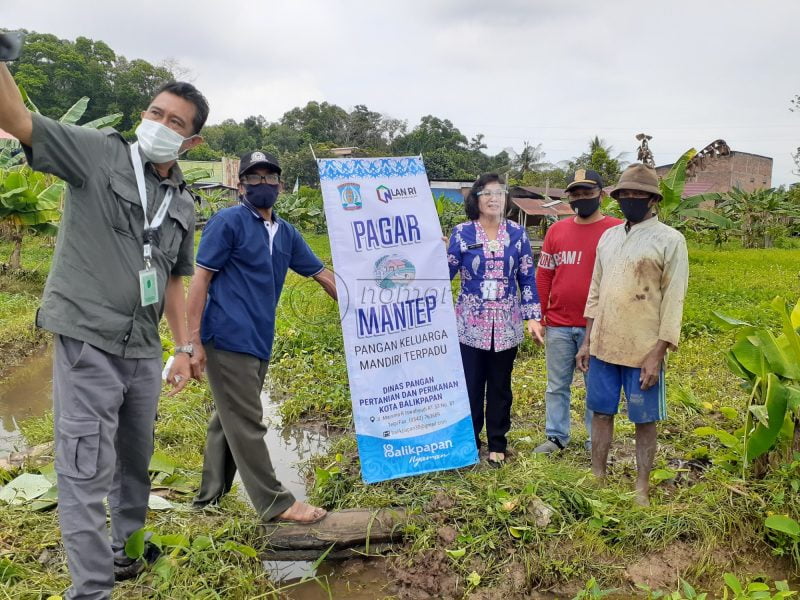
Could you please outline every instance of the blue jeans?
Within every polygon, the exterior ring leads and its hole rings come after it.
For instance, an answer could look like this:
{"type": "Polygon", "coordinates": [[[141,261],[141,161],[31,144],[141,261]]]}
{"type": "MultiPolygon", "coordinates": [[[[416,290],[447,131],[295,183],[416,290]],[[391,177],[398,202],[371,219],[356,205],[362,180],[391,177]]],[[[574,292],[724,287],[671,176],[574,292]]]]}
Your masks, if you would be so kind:
{"type": "MultiPolygon", "coordinates": [[[[555,327],[547,326],[546,331],[546,360],[547,384],[545,396],[546,404],[546,437],[556,437],[565,447],[568,443],[570,438],[570,408],[571,386],[576,365],[575,357],[585,337],[585,327],[555,327]]],[[[585,415],[585,425],[591,442],[591,432],[592,412],[587,408],[585,415]]]]}

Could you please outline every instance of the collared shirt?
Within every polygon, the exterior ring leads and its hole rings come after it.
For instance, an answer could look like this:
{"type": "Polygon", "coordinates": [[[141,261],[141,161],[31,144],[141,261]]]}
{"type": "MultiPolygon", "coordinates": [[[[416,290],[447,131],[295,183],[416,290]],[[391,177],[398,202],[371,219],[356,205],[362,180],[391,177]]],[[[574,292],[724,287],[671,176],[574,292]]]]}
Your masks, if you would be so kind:
{"type": "Polygon", "coordinates": [[[677,348],[679,340],[684,299],[688,284],[688,255],[685,240],[682,234],[652,217],[626,230],[626,224],[618,225],[606,231],[599,241],[590,290],[584,315],[594,320],[590,341],[590,354],[604,361],[615,364],[637,368],[660,339],[677,348]]]}
{"type": "Polygon", "coordinates": [[[289,267],[302,276],[314,276],[325,268],[297,230],[273,212],[273,222],[268,233],[261,215],[251,207],[241,204],[219,211],[209,220],[204,229],[197,253],[197,266],[215,273],[210,283],[207,301],[201,324],[201,339],[203,343],[213,343],[217,349],[249,354],[268,361],[271,355],[274,333],[276,308],[289,267]]]}
{"type": "Polygon", "coordinates": [[[496,237],[497,249],[493,253],[488,237],[478,221],[473,221],[457,225],[452,232],[448,249],[448,260],[451,279],[459,272],[461,281],[461,288],[456,305],[456,317],[460,342],[468,346],[488,350],[502,351],[519,345],[523,339],[522,319],[541,319],[541,308],[536,287],[531,247],[524,228],[513,222],[502,220],[496,237]],[[486,298],[487,281],[493,293],[486,298]]]}
{"type": "Polygon", "coordinates": [[[86,342],[111,354],[127,358],[155,358],[163,355],[158,326],[163,312],[166,285],[170,275],[191,275],[193,271],[194,204],[191,196],[185,188],[181,172],[176,163],[167,179],[160,179],[149,163],[145,171],[149,217],[154,216],[169,188],[174,189],[173,199],[153,245],[151,264],[157,271],[159,303],[141,307],[138,272],[144,268],[143,247],[144,219],[128,143],[111,127],[100,131],[63,124],[34,113],[31,147],[22,146],[31,168],[58,176],[68,183],[54,256],[37,319],[37,325],[47,330],[86,342]]]}

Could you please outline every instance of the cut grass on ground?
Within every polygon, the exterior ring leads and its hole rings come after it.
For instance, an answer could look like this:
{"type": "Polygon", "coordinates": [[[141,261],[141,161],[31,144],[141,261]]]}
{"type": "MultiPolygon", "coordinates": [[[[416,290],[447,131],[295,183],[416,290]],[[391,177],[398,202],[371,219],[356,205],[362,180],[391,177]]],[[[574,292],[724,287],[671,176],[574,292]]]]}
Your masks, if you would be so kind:
{"type": "MultiPolygon", "coordinates": [[[[675,475],[655,485],[652,508],[635,507],[630,494],[635,466],[631,425],[619,419],[609,487],[595,488],[588,475],[588,457],[582,447],[583,390],[577,377],[573,409],[574,442],[564,454],[550,457],[532,456],[531,449],[543,439],[544,352],[526,341],[517,360],[513,380],[515,399],[510,437],[514,455],[505,467],[495,470],[480,466],[365,486],[360,480],[337,306],[320,293],[315,283],[290,274],[279,310],[275,354],[269,373],[278,394],[285,398],[281,413],[287,421],[320,420],[343,428],[328,455],[316,458],[311,466],[317,477],[311,496],[329,508],[406,505],[418,514],[408,529],[408,544],[396,561],[395,582],[409,588],[411,573],[425,573],[448,589],[427,589],[433,597],[458,597],[469,589],[477,596],[513,598],[534,588],[577,593],[591,576],[603,586],[631,590],[632,574],[644,570],[642,561],[650,560],[675,583],[677,575],[716,591],[723,570],[733,571],[742,578],[757,572],[775,576],[797,565],[774,561],[771,555],[791,548],[765,533],[762,522],[769,511],[800,518],[800,502],[792,482],[800,482],[800,465],[787,465],[762,481],[743,480],[712,464],[720,444],[694,435],[695,427],[711,424],[731,431],[742,424],[747,394],[725,368],[720,353],[731,344],[730,334],[719,332],[710,314],[713,309],[760,324],[775,325],[768,302],[778,294],[794,302],[800,295],[800,250],[714,250],[691,248],[691,282],[686,304],[684,340],[668,364],[668,420],[660,427],[657,469],[675,475]],[[679,564],[661,558],[677,546],[690,559],[679,564]]],[[[204,536],[214,539],[215,552],[180,553],[174,558],[181,566],[169,580],[152,573],[116,588],[114,598],[140,597],[251,598],[274,591],[258,560],[223,547],[226,541],[259,548],[255,514],[233,497],[227,497],[219,514],[176,512],[150,513],[147,526],[162,534],[182,533],[194,540],[204,536]]],[[[0,597],[43,598],[62,591],[68,580],[54,514],[0,506],[0,560],[7,558],[25,574],[12,584],[0,584],[0,597]]],[[[192,384],[192,390],[174,399],[162,398],[156,433],[157,449],[169,455],[192,486],[198,483],[210,399],[204,385],[192,384]]],[[[51,426],[45,418],[24,425],[29,441],[46,441],[51,426]]],[[[305,236],[320,256],[329,259],[326,236],[305,236]]]]}

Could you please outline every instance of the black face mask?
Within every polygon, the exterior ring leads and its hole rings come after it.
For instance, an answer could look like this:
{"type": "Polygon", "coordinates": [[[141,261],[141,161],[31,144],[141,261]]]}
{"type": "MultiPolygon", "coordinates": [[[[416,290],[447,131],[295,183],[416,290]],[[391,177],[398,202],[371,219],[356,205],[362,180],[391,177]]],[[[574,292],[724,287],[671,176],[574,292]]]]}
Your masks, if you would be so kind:
{"type": "Polygon", "coordinates": [[[269,184],[249,185],[245,185],[246,193],[246,199],[254,206],[258,208],[271,208],[275,203],[277,199],[279,191],[279,184],[269,184]]]}
{"type": "Polygon", "coordinates": [[[645,219],[652,209],[649,205],[650,201],[650,198],[644,199],[622,198],[617,200],[620,208],[627,221],[634,223],[639,223],[645,219]]]}
{"type": "Polygon", "coordinates": [[[587,198],[570,201],[569,203],[574,212],[581,218],[587,218],[596,212],[600,206],[600,196],[592,198],[587,198]]]}

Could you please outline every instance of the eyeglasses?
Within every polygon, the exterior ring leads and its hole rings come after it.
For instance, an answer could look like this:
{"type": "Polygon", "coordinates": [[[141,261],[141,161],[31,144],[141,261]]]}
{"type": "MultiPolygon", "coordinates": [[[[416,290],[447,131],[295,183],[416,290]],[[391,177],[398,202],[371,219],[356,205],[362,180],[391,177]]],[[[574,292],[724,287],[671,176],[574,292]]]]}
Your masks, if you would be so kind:
{"type": "Polygon", "coordinates": [[[505,190],[496,189],[494,190],[485,190],[478,192],[477,196],[486,196],[490,197],[501,198],[505,196],[505,190]]]}
{"type": "Polygon", "coordinates": [[[247,174],[242,177],[242,180],[246,183],[250,185],[258,185],[263,183],[272,184],[278,184],[280,180],[278,174],[259,175],[257,174],[247,174]]]}

